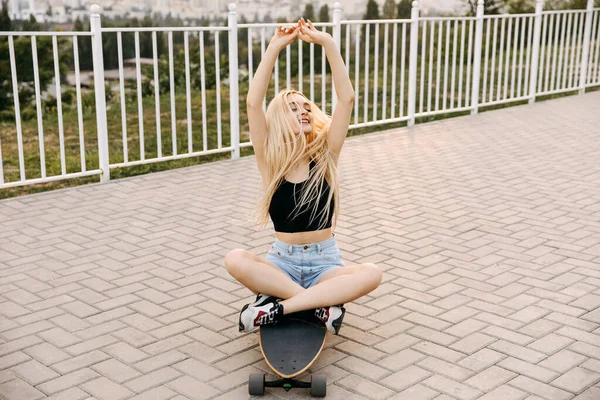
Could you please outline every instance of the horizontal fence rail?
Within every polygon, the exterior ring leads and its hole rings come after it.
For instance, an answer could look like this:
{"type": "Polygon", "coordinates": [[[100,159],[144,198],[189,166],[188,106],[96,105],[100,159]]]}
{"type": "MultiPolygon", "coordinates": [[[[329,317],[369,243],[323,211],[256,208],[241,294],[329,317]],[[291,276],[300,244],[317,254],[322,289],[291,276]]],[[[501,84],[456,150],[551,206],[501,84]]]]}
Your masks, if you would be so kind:
{"type": "MultiPolygon", "coordinates": [[[[90,31],[58,32],[0,32],[0,50],[7,53],[9,69],[0,71],[0,82],[6,89],[6,99],[0,99],[0,189],[98,175],[103,183],[109,180],[111,170],[172,160],[230,152],[233,159],[240,157],[240,148],[251,146],[244,97],[279,23],[238,24],[235,4],[229,4],[227,23],[222,26],[196,27],[102,27],[99,6],[91,6],[90,31]]],[[[512,15],[484,15],[482,0],[474,17],[420,17],[418,2],[414,2],[410,19],[342,20],[340,3],[334,5],[332,22],[314,23],[316,28],[330,34],[339,48],[356,95],[349,128],[354,129],[384,124],[405,122],[411,127],[417,118],[461,112],[477,113],[480,108],[522,101],[534,102],[537,97],[585,90],[600,85],[600,10],[589,1],[585,10],[543,11],[543,1],[537,0],[535,13],[512,15]]],[[[279,54],[262,108],[282,89],[294,88],[304,93],[325,112],[333,115],[337,99],[324,48],[298,40],[279,54]]]]}

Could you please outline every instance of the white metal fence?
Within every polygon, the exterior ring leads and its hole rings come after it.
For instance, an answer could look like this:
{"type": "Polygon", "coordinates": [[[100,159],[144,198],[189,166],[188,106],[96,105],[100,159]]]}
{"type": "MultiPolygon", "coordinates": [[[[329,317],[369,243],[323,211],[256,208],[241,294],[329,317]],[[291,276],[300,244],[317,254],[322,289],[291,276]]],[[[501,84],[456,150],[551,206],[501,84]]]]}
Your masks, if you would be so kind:
{"type": "MultiPolygon", "coordinates": [[[[248,124],[243,115],[245,108],[245,92],[278,24],[237,24],[236,5],[230,4],[227,27],[178,27],[120,28],[102,27],[98,7],[92,5],[89,32],[0,32],[0,39],[7,39],[10,62],[9,78],[12,88],[14,122],[0,124],[0,140],[0,189],[70,178],[100,175],[102,183],[110,180],[110,169],[231,151],[233,159],[240,158],[240,148],[252,145],[240,137],[248,124]],[[26,141],[37,154],[27,154],[19,96],[21,86],[15,60],[15,37],[30,37],[34,75],[37,146],[33,147],[31,137],[26,141]],[[58,38],[70,37],[75,79],[76,105],[72,109],[78,126],[64,126],[60,75],[58,38]],[[52,37],[56,99],[56,121],[42,106],[36,39],[41,36],[52,37]],[[93,63],[93,103],[83,107],[78,44],[90,38],[93,63]],[[118,61],[118,83],[108,92],[104,57],[115,53],[118,61]],[[134,47],[135,79],[126,83],[124,45],[126,39],[134,47]],[[160,56],[159,45],[165,34],[167,49],[160,56]],[[105,48],[111,34],[116,40],[116,48],[105,48]],[[46,133],[49,123],[57,124],[57,132],[46,133]],[[142,58],[142,43],[151,56],[142,58]],[[50,160],[46,156],[50,145],[55,146],[50,160]],[[182,42],[181,52],[177,54],[175,40],[182,42]],[[46,173],[49,165],[55,165],[53,174],[46,173]],[[7,149],[19,153],[8,156],[7,149]]],[[[543,11],[543,1],[538,0],[534,14],[484,16],[481,0],[475,17],[425,18],[419,16],[418,1],[413,3],[411,19],[401,20],[341,21],[341,4],[335,3],[332,22],[314,24],[320,29],[330,32],[340,49],[356,94],[350,129],[404,121],[411,127],[416,118],[463,111],[475,113],[482,107],[524,100],[532,102],[539,96],[572,91],[584,92],[586,88],[600,85],[600,9],[594,9],[590,0],[586,10],[564,11],[543,11]]],[[[305,93],[326,112],[333,113],[337,99],[322,47],[297,41],[282,52],[273,72],[271,97],[283,87],[294,87],[305,93]]]]}
{"type": "Polygon", "coordinates": [[[0,140],[0,189],[5,187],[46,182],[69,178],[97,175],[102,173],[101,169],[86,170],[86,153],[83,145],[85,141],[82,114],[83,116],[78,51],[78,44],[81,38],[93,37],[93,33],[87,32],[55,32],[49,33],[45,32],[0,32],[0,36],[7,36],[10,65],[10,76],[12,87],[12,96],[15,120],[14,129],[14,137],[18,154],[18,180],[13,182],[5,182],[4,164],[2,154],[2,144],[0,140]],[[25,162],[27,154],[25,153],[19,96],[19,84],[17,76],[16,60],[14,43],[15,37],[26,36],[31,37],[32,60],[34,73],[35,103],[37,126],[37,141],[39,152],[39,177],[33,178],[27,176],[25,162]],[[75,174],[66,172],[65,153],[65,140],[61,97],[60,90],[61,83],[60,76],[57,37],[71,36],[74,54],[78,119],[79,151],[81,162],[81,170],[75,174]],[[44,133],[44,117],[42,111],[42,98],[38,71],[38,62],[37,41],[40,36],[51,36],[54,62],[54,78],[57,95],[56,99],[59,147],[60,157],[60,174],[52,176],[47,176],[46,165],[46,139],[44,133]]]}

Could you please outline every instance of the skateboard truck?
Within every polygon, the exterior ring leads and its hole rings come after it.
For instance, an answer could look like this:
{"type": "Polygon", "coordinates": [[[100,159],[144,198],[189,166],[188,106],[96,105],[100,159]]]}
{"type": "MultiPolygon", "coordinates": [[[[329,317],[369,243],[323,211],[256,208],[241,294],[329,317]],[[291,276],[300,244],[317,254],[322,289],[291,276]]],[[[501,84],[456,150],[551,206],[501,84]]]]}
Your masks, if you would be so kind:
{"type": "Polygon", "coordinates": [[[314,397],[326,397],[326,376],[318,375],[311,376],[311,381],[309,382],[302,381],[291,378],[284,378],[271,381],[265,381],[265,374],[254,373],[250,375],[249,382],[249,394],[252,395],[260,396],[264,395],[264,387],[282,387],[287,393],[293,388],[306,388],[311,389],[311,395],[314,397]]]}

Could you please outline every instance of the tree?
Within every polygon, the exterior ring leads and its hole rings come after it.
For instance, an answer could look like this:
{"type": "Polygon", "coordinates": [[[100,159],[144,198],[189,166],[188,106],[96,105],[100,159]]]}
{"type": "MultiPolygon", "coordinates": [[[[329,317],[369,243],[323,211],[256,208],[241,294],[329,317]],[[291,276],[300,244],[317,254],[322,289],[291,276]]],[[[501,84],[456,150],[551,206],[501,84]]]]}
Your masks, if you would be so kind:
{"type": "Polygon", "coordinates": [[[329,9],[326,3],[320,8],[319,13],[319,22],[330,22],[329,9]]]}
{"type": "Polygon", "coordinates": [[[411,14],[412,8],[411,0],[400,0],[397,7],[397,18],[402,19],[409,19],[411,18],[411,14]]]}
{"type": "Polygon", "coordinates": [[[527,0],[508,0],[508,9],[510,14],[518,14],[531,13],[535,12],[535,1],[527,0]]]}
{"type": "MultiPolygon", "coordinates": [[[[140,57],[145,58],[153,58],[153,53],[152,32],[140,32],[139,36],[140,46],[140,57]]],[[[151,27],[154,25],[152,20],[149,16],[145,16],[143,20],[139,22],[141,27],[151,27]]],[[[157,48],[159,43],[161,41],[157,41],[157,48]]]]}
{"type": "Polygon", "coordinates": [[[379,12],[378,3],[374,0],[369,0],[367,4],[366,12],[363,17],[363,19],[367,20],[380,19],[379,12]]]}
{"type": "MultiPolygon", "coordinates": [[[[367,20],[371,20],[380,19],[378,5],[376,1],[374,0],[369,0],[367,4],[366,12],[363,17],[363,19],[367,20]]],[[[362,28],[362,37],[366,39],[366,31],[367,25],[365,24],[362,28]]],[[[371,40],[373,40],[372,37],[373,37],[372,32],[372,28],[371,31],[371,40]]]]}
{"type": "MultiPolygon", "coordinates": [[[[152,58],[154,53],[153,49],[152,32],[140,32],[140,53],[141,57],[152,58]]],[[[166,52],[166,35],[162,32],[157,32],[157,57],[159,57],[166,52]]],[[[151,27],[155,26],[153,19],[149,16],[145,16],[143,20],[141,21],[139,26],[144,27],[151,27]]]]}
{"type": "Polygon", "coordinates": [[[383,15],[384,15],[386,19],[395,19],[397,10],[396,8],[396,4],[394,0],[386,0],[383,7],[383,15]]]}
{"type": "Polygon", "coordinates": [[[40,30],[40,26],[35,17],[31,14],[29,20],[25,20],[23,24],[23,30],[31,32],[32,31],[38,31],[40,30]]]}
{"type": "MultiPolygon", "coordinates": [[[[14,37],[15,70],[19,84],[18,92],[20,104],[23,109],[30,104],[34,95],[34,74],[39,78],[40,91],[44,92],[54,78],[54,61],[52,41],[51,37],[45,36],[36,37],[36,50],[38,61],[38,69],[34,71],[31,41],[30,36],[14,37]]],[[[14,104],[8,41],[0,41],[0,111],[12,108],[14,104]]],[[[9,16],[5,12],[7,4],[3,3],[3,10],[0,14],[1,29],[13,26],[9,16]]],[[[32,15],[23,25],[24,29],[35,31],[41,27],[32,15]]],[[[62,77],[67,67],[62,58],[59,67],[59,71],[62,77]]]]}
{"type": "Polygon", "coordinates": [[[14,28],[13,24],[8,13],[8,7],[7,0],[6,1],[2,1],[2,9],[0,12],[0,31],[12,31],[14,28]]]}
{"type": "Polygon", "coordinates": [[[308,3],[306,6],[304,11],[303,14],[304,19],[307,20],[316,21],[315,18],[315,12],[314,7],[312,3],[308,3]]]}
{"type": "MultiPolygon", "coordinates": [[[[587,5],[587,0],[564,0],[561,2],[565,4],[560,8],[565,9],[586,9],[587,5]]],[[[600,7],[600,1],[596,0],[594,3],[595,8],[596,7],[600,7]]]]}
{"type": "MultiPolygon", "coordinates": [[[[173,80],[176,93],[180,93],[185,92],[187,83],[185,69],[185,54],[183,49],[174,52],[173,63],[174,67],[173,80]]],[[[169,58],[167,53],[158,58],[158,72],[159,77],[158,86],[160,94],[170,94],[171,86],[170,82],[171,78],[169,58]]],[[[205,80],[204,84],[206,89],[212,89],[216,87],[216,80],[214,52],[205,48],[205,80]]],[[[190,75],[190,84],[192,89],[197,90],[201,90],[202,85],[200,73],[195,73],[190,75]]],[[[142,73],[148,81],[154,77],[154,65],[141,65],[142,73]]],[[[229,76],[228,64],[224,62],[223,57],[220,58],[220,79],[223,80],[229,76]]],[[[190,62],[189,66],[191,71],[199,71],[200,67],[199,62],[195,56],[190,62]]],[[[149,90],[149,82],[144,81],[145,91],[144,96],[154,95],[154,90],[149,90]]]]}
{"type": "MultiPolygon", "coordinates": [[[[485,0],[484,11],[487,14],[499,14],[506,8],[510,14],[531,13],[535,12],[535,0],[485,0]]],[[[544,10],[585,10],[587,5],[587,0],[546,0],[544,3],[544,10]]],[[[477,0],[463,0],[468,3],[471,16],[476,14],[477,0]]],[[[595,0],[595,7],[600,7],[600,0],[595,0]]]]}
{"type": "MultiPolygon", "coordinates": [[[[88,37],[78,37],[77,41],[79,57],[79,64],[81,70],[92,70],[93,68],[92,52],[91,45],[91,39],[88,37]]],[[[89,31],[89,27],[87,27],[78,17],[74,23],[73,31],[89,31]]]]}
{"type": "Polygon", "coordinates": [[[273,18],[270,13],[266,12],[263,16],[262,22],[265,23],[270,23],[274,22],[273,18]]]}
{"type": "Polygon", "coordinates": [[[563,0],[546,0],[544,5],[544,9],[547,10],[558,10],[562,8],[563,8],[565,1],[563,0]]]}
{"type": "MultiPolygon", "coordinates": [[[[501,13],[506,5],[507,0],[484,0],[484,15],[496,15],[501,13]]],[[[475,16],[477,11],[477,0],[462,0],[466,2],[469,9],[469,15],[475,16]]]]}
{"type": "MultiPolygon", "coordinates": [[[[0,112],[10,107],[12,102],[10,98],[12,89],[11,77],[8,73],[10,70],[10,63],[8,55],[8,44],[6,40],[2,40],[0,44],[0,112]]],[[[7,1],[2,1],[2,9],[0,12],[0,31],[12,31],[14,27],[8,13],[8,8],[7,1]]],[[[0,116],[0,120],[5,117],[0,116]]]]}

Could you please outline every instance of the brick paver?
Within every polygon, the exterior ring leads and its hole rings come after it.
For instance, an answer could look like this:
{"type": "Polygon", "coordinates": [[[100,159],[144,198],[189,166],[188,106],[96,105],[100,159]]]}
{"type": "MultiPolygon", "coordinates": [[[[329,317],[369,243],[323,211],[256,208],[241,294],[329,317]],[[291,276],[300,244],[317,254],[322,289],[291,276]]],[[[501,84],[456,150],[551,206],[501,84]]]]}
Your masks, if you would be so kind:
{"type": "MultiPolygon", "coordinates": [[[[430,123],[404,129],[348,138],[340,162],[342,213],[336,233],[346,265],[373,261],[385,272],[379,289],[347,306],[348,315],[338,337],[328,336],[327,347],[310,372],[327,375],[330,399],[516,399],[600,399],[600,92],[593,93],[430,123]]],[[[248,373],[270,372],[258,349],[256,334],[241,335],[237,328],[238,311],[253,296],[226,273],[222,259],[233,248],[244,248],[264,257],[274,238],[272,227],[261,231],[246,218],[259,193],[259,176],[254,156],[99,184],[0,201],[0,399],[246,399],[248,373]]],[[[309,398],[308,391],[267,390],[266,399],[309,398]]]]}

